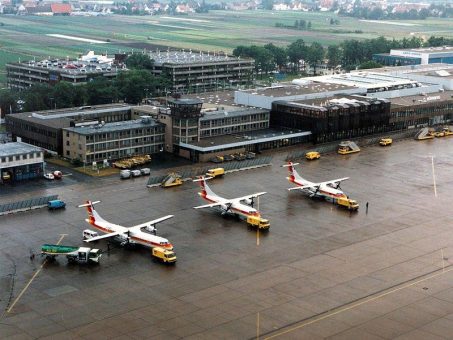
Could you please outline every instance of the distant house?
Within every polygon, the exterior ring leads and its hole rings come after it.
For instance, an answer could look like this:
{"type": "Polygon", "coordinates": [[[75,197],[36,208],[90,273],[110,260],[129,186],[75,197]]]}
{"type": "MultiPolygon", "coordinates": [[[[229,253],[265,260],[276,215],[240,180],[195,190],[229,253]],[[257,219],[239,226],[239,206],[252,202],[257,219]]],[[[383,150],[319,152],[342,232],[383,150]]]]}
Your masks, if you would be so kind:
{"type": "Polygon", "coordinates": [[[51,16],[53,15],[52,10],[50,5],[42,5],[38,6],[30,7],[25,7],[25,14],[31,15],[46,16],[51,16]]]}
{"type": "Polygon", "coordinates": [[[278,3],[273,5],[272,9],[278,11],[286,11],[290,9],[289,5],[284,3],[278,3]]]}
{"type": "Polygon", "coordinates": [[[184,4],[180,4],[176,6],[175,11],[177,13],[181,13],[179,14],[186,13],[190,13],[195,11],[189,6],[184,4]]]}
{"type": "Polygon", "coordinates": [[[72,10],[71,5],[66,3],[53,3],[49,6],[51,6],[51,10],[53,14],[54,15],[67,16],[71,14],[72,10]]]}

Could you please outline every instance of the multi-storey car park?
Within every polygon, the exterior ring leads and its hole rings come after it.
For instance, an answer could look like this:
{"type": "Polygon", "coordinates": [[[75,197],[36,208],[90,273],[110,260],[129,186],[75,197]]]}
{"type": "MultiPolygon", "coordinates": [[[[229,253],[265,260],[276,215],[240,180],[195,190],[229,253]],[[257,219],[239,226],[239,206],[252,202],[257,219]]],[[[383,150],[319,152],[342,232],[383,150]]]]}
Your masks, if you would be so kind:
{"type": "Polygon", "coordinates": [[[198,52],[186,51],[157,51],[149,53],[150,58],[154,61],[152,72],[157,75],[166,74],[170,80],[172,88],[168,90],[184,93],[196,93],[248,85],[252,85],[254,78],[253,74],[254,66],[254,60],[229,56],[223,53],[198,52]]]}

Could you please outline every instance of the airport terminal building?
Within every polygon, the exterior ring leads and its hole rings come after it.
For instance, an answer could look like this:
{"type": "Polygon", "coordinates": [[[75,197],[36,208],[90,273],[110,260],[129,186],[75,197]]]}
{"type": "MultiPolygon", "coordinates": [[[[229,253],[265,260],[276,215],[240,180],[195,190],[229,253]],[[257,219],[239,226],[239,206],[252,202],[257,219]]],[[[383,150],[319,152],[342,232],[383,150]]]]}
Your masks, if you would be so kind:
{"type": "Polygon", "coordinates": [[[24,180],[27,179],[42,177],[44,170],[44,153],[41,148],[21,142],[12,142],[10,143],[0,144],[0,183],[24,180]]]}
{"type": "Polygon", "coordinates": [[[76,160],[85,164],[107,160],[107,161],[116,160],[129,157],[136,155],[155,154],[163,150],[165,139],[165,125],[160,123],[149,117],[142,117],[141,119],[125,121],[116,123],[94,124],[70,127],[63,129],[63,156],[72,160],[76,160]]]}
{"type": "Polygon", "coordinates": [[[428,64],[438,63],[453,64],[453,46],[442,46],[440,47],[414,48],[412,49],[393,49],[388,53],[373,54],[372,60],[375,61],[383,65],[388,66],[423,65],[428,64]]]}

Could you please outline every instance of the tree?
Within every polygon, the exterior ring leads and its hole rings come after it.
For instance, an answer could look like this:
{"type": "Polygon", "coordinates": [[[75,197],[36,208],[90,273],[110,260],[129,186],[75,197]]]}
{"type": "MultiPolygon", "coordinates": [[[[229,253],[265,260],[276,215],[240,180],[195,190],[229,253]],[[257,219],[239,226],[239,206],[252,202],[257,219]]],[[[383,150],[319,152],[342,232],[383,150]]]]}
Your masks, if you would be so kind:
{"type": "Polygon", "coordinates": [[[154,63],[152,59],[147,55],[142,53],[132,53],[126,60],[126,64],[129,69],[152,69],[154,63]]]}
{"type": "Polygon", "coordinates": [[[305,59],[307,51],[307,47],[305,44],[304,40],[300,39],[299,39],[289,45],[287,49],[287,54],[289,59],[297,69],[298,70],[299,70],[300,62],[301,60],[305,59]]]}
{"type": "Polygon", "coordinates": [[[115,85],[118,91],[119,96],[126,102],[134,104],[139,104],[146,95],[146,90],[152,81],[153,76],[148,71],[140,70],[131,70],[128,72],[121,72],[115,80],[115,85]]]}
{"type": "Polygon", "coordinates": [[[358,69],[364,69],[381,68],[382,66],[382,65],[374,61],[368,61],[361,63],[358,67],[358,69]]]}
{"type": "Polygon", "coordinates": [[[67,82],[63,81],[54,85],[51,91],[50,97],[54,98],[53,99],[52,105],[51,109],[56,108],[65,108],[74,106],[75,95],[74,86],[67,82]]]}
{"type": "Polygon", "coordinates": [[[312,26],[312,24],[310,20],[307,25],[307,30],[311,30],[312,26]]]}
{"type": "Polygon", "coordinates": [[[119,97],[118,90],[115,85],[113,81],[108,80],[103,77],[98,77],[89,82],[85,85],[86,97],[86,103],[90,105],[109,104],[107,103],[117,102],[119,97]]]}
{"type": "Polygon", "coordinates": [[[24,112],[34,111],[45,110],[50,109],[52,104],[50,98],[51,89],[49,85],[36,84],[24,91],[23,100],[25,101],[24,106],[24,112]]]}
{"type": "Polygon", "coordinates": [[[287,60],[287,54],[285,49],[280,47],[277,47],[271,43],[265,45],[264,48],[268,50],[273,56],[274,61],[277,66],[280,70],[286,66],[287,60]]]}
{"type": "Polygon", "coordinates": [[[316,65],[324,59],[325,52],[323,47],[320,43],[316,42],[313,42],[308,49],[306,58],[309,64],[312,66],[313,70],[313,74],[316,75],[316,65]]]}
{"type": "Polygon", "coordinates": [[[331,70],[339,65],[340,65],[342,56],[341,50],[338,45],[329,45],[327,49],[327,54],[326,56],[328,60],[328,66],[331,70]]]}
{"type": "Polygon", "coordinates": [[[18,98],[16,94],[15,94],[10,90],[4,89],[6,90],[0,90],[0,109],[3,114],[8,114],[13,112],[17,112],[18,107],[17,102],[18,98]]]}

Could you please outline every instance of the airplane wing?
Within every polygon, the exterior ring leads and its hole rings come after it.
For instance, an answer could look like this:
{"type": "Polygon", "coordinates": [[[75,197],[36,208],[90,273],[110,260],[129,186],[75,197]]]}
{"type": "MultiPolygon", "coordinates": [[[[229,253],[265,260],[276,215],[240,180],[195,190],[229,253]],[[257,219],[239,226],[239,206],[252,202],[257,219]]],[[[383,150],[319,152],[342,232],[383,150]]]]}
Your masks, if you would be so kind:
{"type": "Polygon", "coordinates": [[[116,232],[110,233],[95,237],[84,240],[84,242],[91,242],[96,241],[102,239],[113,237],[118,235],[126,233],[123,231],[120,231],[116,232]]]}
{"type": "Polygon", "coordinates": [[[215,207],[220,206],[223,204],[228,204],[229,202],[218,202],[216,203],[208,204],[194,207],[194,209],[199,209],[215,207]]]}
{"type": "Polygon", "coordinates": [[[146,227],[152,226],[156,224],[171,218],[175,216],[173,215],[168,215],[157,219],[140,224],[129,228],[127,229],[131,231],[136,231],[146,227]]]}
{"type": "Polygon", "coordinates": [[[232,199],[231,201],[240,201],[248,199],[256,198],[267,193],[268,192],[258,192],[260,193],[256,193],[245,196],[232,199]]]}
{"type": "Polygon", "coordinates": [[[329,181],[318,183],[315,184],[320,185],[336,184],[348,179],[350,178],[348,177],[344,178],[342,178],[329,181]]]}

